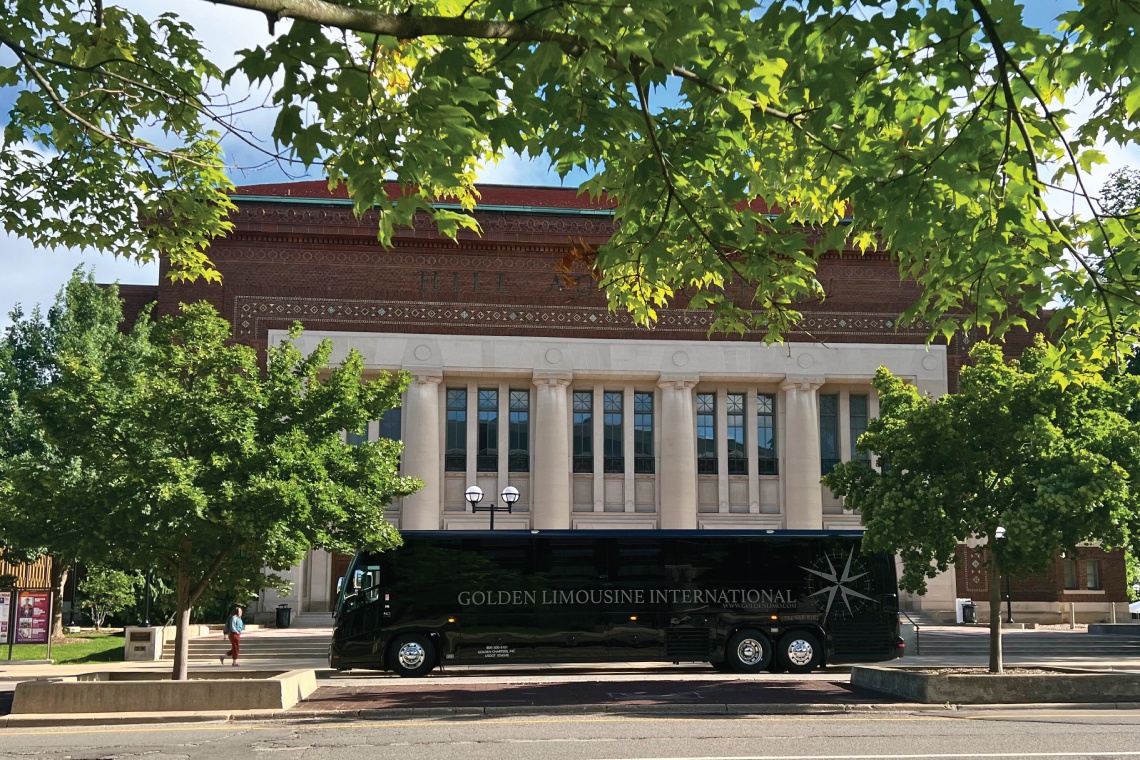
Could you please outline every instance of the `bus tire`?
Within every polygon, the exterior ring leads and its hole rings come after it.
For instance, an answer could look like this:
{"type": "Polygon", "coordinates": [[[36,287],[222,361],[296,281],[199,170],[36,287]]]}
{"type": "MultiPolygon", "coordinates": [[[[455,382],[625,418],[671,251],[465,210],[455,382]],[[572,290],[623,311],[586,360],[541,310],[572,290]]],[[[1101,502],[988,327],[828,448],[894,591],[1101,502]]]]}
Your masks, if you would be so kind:
{"type": "Polygon", "coordinates": [[[808,673],[819,666],[822,656],[822,647],[818,638],[813,634],[806,631],[793,631],[786,634],[781,638],[777,651],[776,658],[781,668],[791,673],[808,673]]]}
{"type": "Polygon", "coordinates": [[[771,642],[763,633],[750,629],[740,630],[729,638],[725,654],[725,661],[729,670],[740,673],[757,673],[767,669],[773,656],[771,642]]]}
{"type": "Polygon", "coordinates": [[[401,677],[418,677],[423,676],[430,672],[435,666],[437,654],[435,644],[427,634],[412,633],[399,636],[390,644],[388,662],[391,670],[401,677]]]}

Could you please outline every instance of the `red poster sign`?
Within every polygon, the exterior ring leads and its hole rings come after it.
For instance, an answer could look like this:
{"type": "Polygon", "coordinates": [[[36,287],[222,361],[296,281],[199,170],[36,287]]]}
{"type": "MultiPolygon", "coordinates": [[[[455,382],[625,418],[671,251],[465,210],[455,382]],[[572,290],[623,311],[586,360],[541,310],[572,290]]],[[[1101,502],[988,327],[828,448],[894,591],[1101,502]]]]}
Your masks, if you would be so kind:
{"type": "Polygon", "coordinates": [[[51,613],[51,591],[19,591],[16,612],[16,637],[15,642],[19,644],[46,644],[48,640],[51,613]]]}

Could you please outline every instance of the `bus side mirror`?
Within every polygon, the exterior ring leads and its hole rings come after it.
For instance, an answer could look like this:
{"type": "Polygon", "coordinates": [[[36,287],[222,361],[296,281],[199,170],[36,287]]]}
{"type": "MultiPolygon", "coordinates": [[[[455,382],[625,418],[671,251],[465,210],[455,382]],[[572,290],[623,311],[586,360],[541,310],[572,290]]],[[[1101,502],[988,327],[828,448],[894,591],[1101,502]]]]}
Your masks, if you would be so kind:
{"type": "Polygon", "coordinates": [[[337,578],[336,591],[338,597],[343,589],[344,583],[344,576],[337,578]]]}

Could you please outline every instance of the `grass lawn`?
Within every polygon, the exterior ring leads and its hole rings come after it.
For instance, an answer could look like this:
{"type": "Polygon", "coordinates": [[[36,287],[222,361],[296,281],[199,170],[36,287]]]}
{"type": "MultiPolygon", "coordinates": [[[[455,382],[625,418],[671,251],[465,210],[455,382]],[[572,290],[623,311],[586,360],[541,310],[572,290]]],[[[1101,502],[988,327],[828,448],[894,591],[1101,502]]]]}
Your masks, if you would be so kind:
{"type": "MultiPolygon", "coordinates": [[[[75,664],[123,661],[124,641],[122,634],[90,633],[73,634],[62,640],[56,639],[52,645],[51,658],[54,664],[75,664]]],[[[14,646],[12,660],[47,660],[45,645],[22,644],[14,646]]],[[[8,645],[0,645],[0,667],[6,662],[8,654],[8,645]]]]}

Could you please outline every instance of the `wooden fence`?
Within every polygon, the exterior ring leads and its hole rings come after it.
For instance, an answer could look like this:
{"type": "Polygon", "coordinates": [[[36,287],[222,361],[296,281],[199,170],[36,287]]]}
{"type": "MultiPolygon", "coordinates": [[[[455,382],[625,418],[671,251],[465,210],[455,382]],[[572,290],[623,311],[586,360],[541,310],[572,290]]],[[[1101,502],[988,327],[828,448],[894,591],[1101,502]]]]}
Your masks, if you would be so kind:
{"type": "Polygon", "coordinates": [[[31,563],[23,564],[12,564],[0,559],[0,577],[7,576],[15,576],[17,588],[49,588],[51,584],[51,557],[44,556],[31,563]]]}

